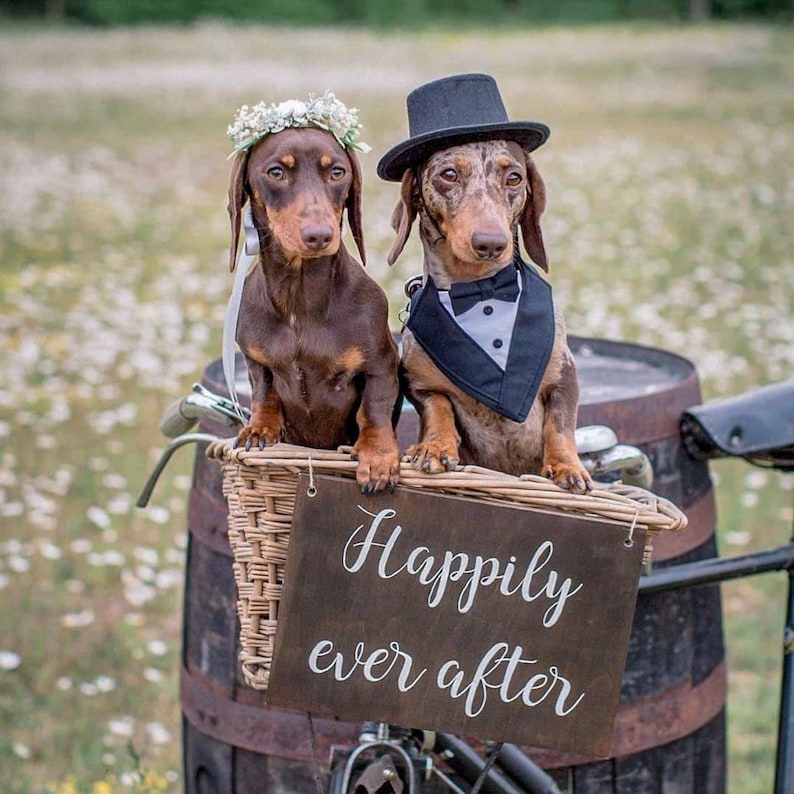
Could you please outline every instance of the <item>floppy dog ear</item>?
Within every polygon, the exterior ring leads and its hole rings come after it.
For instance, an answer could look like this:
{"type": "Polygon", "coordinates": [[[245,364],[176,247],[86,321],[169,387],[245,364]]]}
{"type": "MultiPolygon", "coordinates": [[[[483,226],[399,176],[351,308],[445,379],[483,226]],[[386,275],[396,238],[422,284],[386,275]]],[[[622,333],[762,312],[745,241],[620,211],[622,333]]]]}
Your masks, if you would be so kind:
{"type": "Polygon", "coordinates": [[[246,191],[246,173],[250,150],[239,153],[234,160],[231,173],[227,209],[229,214],[231,226],[230,271],[234,272],[236,267],[241,227],[242,209],[248,198],[246,191]]]}
{"type": "Polygon", "coordinates": [[[532,260],[546,272],[548,272],[548,262],[540,226],[540,217],[545,210],[546,202],[546,191],[544,182],[531,157],[527,154],[527,172],[528,182],[526,203],[519,219],[525,249],[532,260]]]}
{"type": "Polygon", "coordinates": [[[393,211],[391,221],[392,228],[397,233],[397,237],[387,258],[388,264],[393,265],[401,253],[409,237],[413,223],[417,214],[416,205],[414,199],[414,194],[417,186],[414,171],[409,168],[404,173],[401,184],[400,199],[393,211]]]}
{"type": "Polygon", "coordinates": [[[360,165],[357,157],[353,151],[346,149],[351,166],[353,180],[345,204],[350,230],[358,250],[362,265],[366,267],[366,257],[364,243],[362,216],[362,177],[360,165]]]}

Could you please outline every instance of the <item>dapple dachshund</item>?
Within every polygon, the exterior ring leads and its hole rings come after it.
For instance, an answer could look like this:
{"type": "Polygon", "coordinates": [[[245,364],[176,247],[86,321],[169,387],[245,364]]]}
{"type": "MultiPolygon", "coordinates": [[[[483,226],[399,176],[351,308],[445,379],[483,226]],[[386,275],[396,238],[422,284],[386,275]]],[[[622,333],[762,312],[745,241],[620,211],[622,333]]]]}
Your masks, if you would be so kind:
{"type": "MultiPolygon", "coordinates": [[[[440,295],[454,285],[482,280],[502,271],[510,272],[516,262],[519,230],[530,258],[546,272],[549,268],[539,222],[547,201],[544,183],[531,157],[516,141],[488,140],[450,146],[433,153],[419,165],[403,172],[400,200],[391,219],[397,238],[387,260],[393,264],[403,249],[417,216],[424,253],[424,283],[429,277],[440,295]]],[[[418,342],[409,322],[403,334],[402,373],[405,391],[421,417],[421,440],[407,451],[416,468],[433,473],[453,469],[459,462],[472,463],[514,474],[542,474],[566,489],[582,494],[591,488],[591,480],[577,453],[574,437],[579,393],[574,359],[568,347],[564,319],[556,307],[548,310],[548,334],[550,353],[534,399],[523,422],[508,418],[456,386],[418,342]]],[[[534,280],[545,283],[541,276],[533,273],[534,280]]],[[[533,289],[525,278],[523,289],[533,289]]],[[[532,343],[531,332],[524,345],[532,343]]]]}
{"type": "Polygon", "coordinates": [[[263,138],[249,151],[237,155],[231,174],[228,209],[231,222],[230,269],[235,270],[243,207],[250,200],[259,242],[259,262],[245,280],[236,338],[245,358],[252,389],[250,422],[238,434],[237,444],[265,446],[281,441],[329,450],[353,442],[353,455],[358,461],[356,478],[363,491],[371,492],[396,485],[400,462],[393,424],[399,389],[397,349],[388,327],[388,304],[384,293],[346,249],[340,237],[344,210],[361,258],[365,262],[361,212],[361,169],[354,153],[342,147],[331,134],[317,128],[287,129],[263,138]]]}

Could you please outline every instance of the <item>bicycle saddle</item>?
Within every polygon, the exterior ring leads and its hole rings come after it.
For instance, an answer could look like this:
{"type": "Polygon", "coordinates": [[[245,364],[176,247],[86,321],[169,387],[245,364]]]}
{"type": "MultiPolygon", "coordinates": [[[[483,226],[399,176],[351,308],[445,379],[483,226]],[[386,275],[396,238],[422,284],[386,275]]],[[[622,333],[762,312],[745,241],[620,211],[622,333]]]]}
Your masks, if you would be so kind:
{"type": "Polygon", "coordinates": [[[696,460],[730,456],[741,457],[756,465],[776,468],[787,471],[794,470],[794,378],[737,396],[690,408],[682,416],[680,425],[684,447],[696,460]]]}

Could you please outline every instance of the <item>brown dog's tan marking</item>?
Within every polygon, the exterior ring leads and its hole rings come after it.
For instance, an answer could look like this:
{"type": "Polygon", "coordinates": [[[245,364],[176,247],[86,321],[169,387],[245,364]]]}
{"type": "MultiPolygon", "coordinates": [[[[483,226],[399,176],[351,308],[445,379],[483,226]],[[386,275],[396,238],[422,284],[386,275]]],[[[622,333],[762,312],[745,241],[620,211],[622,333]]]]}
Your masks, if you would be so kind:
{"type": "Polygon", "coordinates": [[[251,359],[264,366],[268,367],[268,362],[267,353],[265,349],[253,345],[248,347],[246,353],[251,359]]]}
{"type": "MultiPolygon", "coordinates": [[[[532,260],[547,272],[548,264],[539,221],[546,204],[545,185],[530,156],[514,141],[489,141],[448,147],[431,155],[416,172],[408,169],[403,176],[399,201],[391,218],[397,237],[387,260],[392,264],[400,254],[417,219],[424,252],[424,270],[442,291],[454,283],[472,281],[493,275],[513,260],[515,231],[520,230],[524,245],[532,260]]],[[[521,424],[506,418],[469,396],[446,378],[408,331],[404,330],[402,363],[406,393],[419,412],[422,428],[420,441],[409,450],[415,466],[434,473],[455,467],[458,460],[516,474],[541,473],[563,487],[582,494],[591,487],[590,477],[578,458],[574,438],[579,391],[573,358],[567,344],[563,317],[555,308],[555,335],[551,355],[530,413],[521,424]]]]}
{"type": "Polygon", "coordinates": [[[342,371],[352,373],[359,371],[364,362],[364,355],[361,348],[357,346],[351,346],[345,350],[337,361],[335,367],[335,371],[342,371]]]}
{"type": "Polygon", "coordinates": [[[238,436],[238,444],[263,446],[280,441],[327,449],[353,444],[358,460],[357,479],[363,490],[371,491],[395,485],[398,474],[398,449],[392,425],[398,399],[397,350],[388,327],[388,307],[385,294],[344,247],[339,229],[344,212],[363,261],[364,253],[361,213],[361,173],[356,156],[342,148],[330,134],[315,128],[289,129],[266,137],[235,161],[230,180],[229,207],[232,234],[231,267],[235,266],[244,205],[250,200],[260,246],[259,262],[245,282],[236,337],[246,361],[252,390],[251,420],[238,436]]]}

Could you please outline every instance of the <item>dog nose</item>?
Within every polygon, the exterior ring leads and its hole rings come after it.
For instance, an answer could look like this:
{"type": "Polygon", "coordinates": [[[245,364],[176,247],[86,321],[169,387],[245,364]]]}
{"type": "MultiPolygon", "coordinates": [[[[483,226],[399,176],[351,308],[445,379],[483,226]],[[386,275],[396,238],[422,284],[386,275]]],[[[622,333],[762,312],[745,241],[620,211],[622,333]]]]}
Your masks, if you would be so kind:
{"type": "Polygon", "coordinates": [[[496,259],[502,254],[507,246],[508,240],[505,234],[500,232],[493,232],[477,231],[473,233],[471,240],[472,248],[480,259],[496,259]]]}
{"type": "Polygon", "coordinates": [[[334,231],[332,226],[328,224],[308,224],[301,229],[301,240],[310,250],[319,251],[328,247],[332,243],[334,231]]]}

